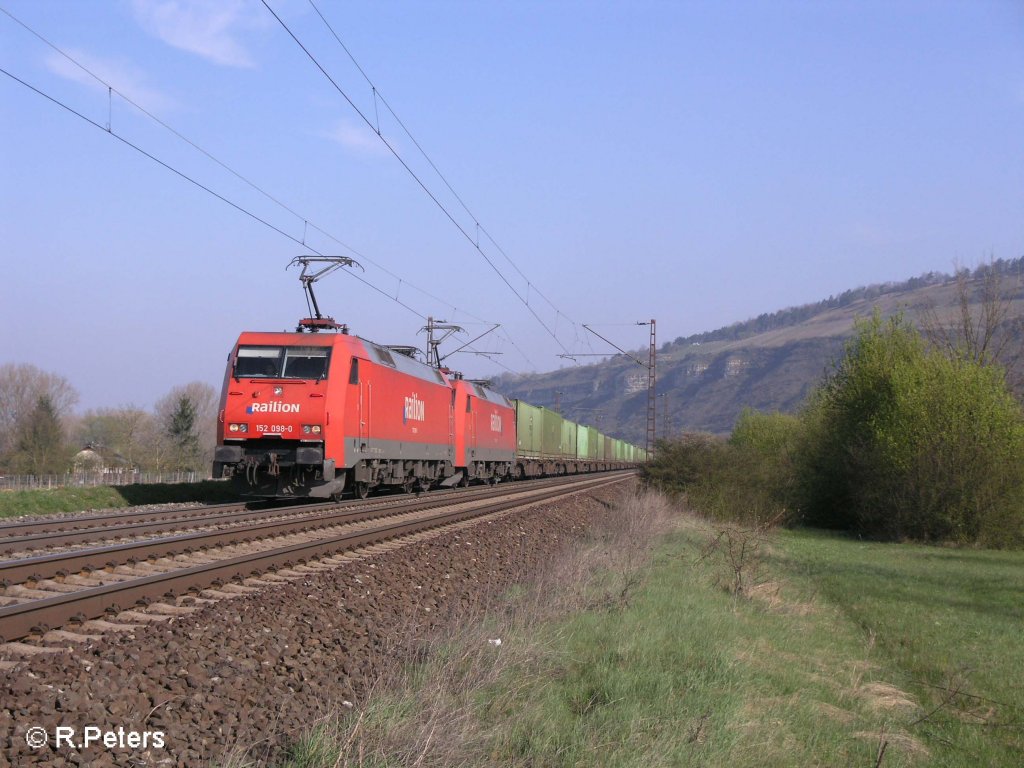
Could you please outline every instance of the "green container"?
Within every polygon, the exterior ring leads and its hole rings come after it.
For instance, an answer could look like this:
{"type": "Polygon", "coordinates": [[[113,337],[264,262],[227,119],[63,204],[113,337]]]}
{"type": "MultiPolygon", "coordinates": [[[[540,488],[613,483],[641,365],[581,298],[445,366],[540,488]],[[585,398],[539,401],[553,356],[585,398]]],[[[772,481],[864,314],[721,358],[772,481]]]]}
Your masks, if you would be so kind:
{"type": "Polygon", "coordinates": [[[576,450],[577,456],[581,459],[586,459],[589,455],[588,447],[591,428],[579,424],[577,430],[576,450]]]}
{"type": "Polygon", "coordinates": [[[542,428],[541,455],[547,458],[560,458],[562,454],[561,446],[562,440],[562,426],[564,419],[558,413],[542,407],[542,428]]]}
{"type": "Polygon", "coordinates": [[[513,400],[516,413],[517,441],[517,454],[522,457],[536,457],[542,454],[543,415],[542,409],[519,400],[513,400]]]}
{"type": "Polygon", "coordinates": [[[578,425],[574,422],[563,418],[562,425],[562,434],[560,450],[563,457],[567,459],[575,459],[577,455],[577,441],[578,425]]]}

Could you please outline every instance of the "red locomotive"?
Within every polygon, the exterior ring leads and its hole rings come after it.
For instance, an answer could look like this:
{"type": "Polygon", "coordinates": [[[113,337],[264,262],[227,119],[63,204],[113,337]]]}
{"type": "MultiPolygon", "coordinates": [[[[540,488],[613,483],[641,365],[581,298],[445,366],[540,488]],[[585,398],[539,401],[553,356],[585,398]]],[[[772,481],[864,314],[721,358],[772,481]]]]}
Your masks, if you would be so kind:
{"type": "Polygon", "coordinates": [[[475,480],[493,481],[511,476],[516,450],[516,425],[515,412],[510,402],[502,395],[489,389],[481,383],[455,379],[453,383],[454,391],[454,445],[456,466],[464,472],[464,482],[475,480]]]}
{"type": "Polygon", "coordinates": [[[348,487],[363,497],[372,486],[425,487],[454,475],[454,449],[451,438],[453,389],[443,372],[363,339],[345,334],[317,335],[278,333],[242,333],[228,363],[214,468],[215,476],[222,476],[225,465],[244,477],[250,493],[272,496],[338,496],[348,487]]]}

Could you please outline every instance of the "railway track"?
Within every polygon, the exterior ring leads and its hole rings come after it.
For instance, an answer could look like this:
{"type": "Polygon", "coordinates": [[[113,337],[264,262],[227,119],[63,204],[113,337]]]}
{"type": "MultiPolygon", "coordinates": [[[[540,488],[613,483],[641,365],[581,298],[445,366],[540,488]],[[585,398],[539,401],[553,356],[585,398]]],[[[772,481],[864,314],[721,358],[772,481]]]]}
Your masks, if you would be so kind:
{"type": "MultiPolygon", "coordinates": [[[[0,552],[6,557],[27,557],[41,552],[77,548],[98,542],[136,540],[170,532],[195,532],[250,523],[269,522],[323,513],[329,514],[341,509],[371,509],[392,507],[401,496],[383,496],[365,500],[355,499],[341,502],[325,501],[298,505],[294,504],[278,505],[234,503],[153,511],[134,511],[43,520],[28,520],[0,525],[0,552]]],[[[479,493],[484,489],[475,488],[432,492],[432,498],[444,498],[456,493],[470,494],[479,493]]]]}
{"type": "MultiPolygon", "coordinates": [[[[275,573],[350,550],[404,537],[620,481],[633,472],[618,472],[595,476],[560,478],[535,483],[413,497],[393,497],[371,501],[294,507],[282,518],[280,509],[260,511],[277,516],[270,520],[245,517],[254,511],[224,510],[218,514],[238,517],[238,525],[9,560],[0,563],[0,640],[8,643],[28,637],[62,640],[88,639],[59,628],[89,631],[112,627],[98,618],[121,612],[134,621],[157,621],[196,609],[184,604],[188,596],[212,587],[228,596],[277,580],[275,573]]],[[[111,524],[80,528],[76,533],[90,535],[112,528],[111,524]]],[[[18,535],[40,537],[74,534],[39,529],[33,534],[18,535]]],[[[143,528],[154,525],[153,521],[122,522],[122,527],[136,525],[143,528]]],[[[197,517],[183,524],[195,526],[197,517]]]]}

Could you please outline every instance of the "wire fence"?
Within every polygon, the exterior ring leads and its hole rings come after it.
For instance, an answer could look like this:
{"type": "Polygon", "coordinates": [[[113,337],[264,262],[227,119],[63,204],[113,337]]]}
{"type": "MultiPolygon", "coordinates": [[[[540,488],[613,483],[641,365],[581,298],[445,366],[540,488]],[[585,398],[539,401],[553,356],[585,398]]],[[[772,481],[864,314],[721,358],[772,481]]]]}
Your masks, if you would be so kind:
{"type": "Polygon", "coordinates": [[[210,479],[209,472],[187,471],[159,472],[147,472],[135,470],[114,470],[72,472],[56,475],[0,475],[0,491],[9,490],[47,489],[69,487],[119,486],[132,484],[189,483],[210,479]]]}

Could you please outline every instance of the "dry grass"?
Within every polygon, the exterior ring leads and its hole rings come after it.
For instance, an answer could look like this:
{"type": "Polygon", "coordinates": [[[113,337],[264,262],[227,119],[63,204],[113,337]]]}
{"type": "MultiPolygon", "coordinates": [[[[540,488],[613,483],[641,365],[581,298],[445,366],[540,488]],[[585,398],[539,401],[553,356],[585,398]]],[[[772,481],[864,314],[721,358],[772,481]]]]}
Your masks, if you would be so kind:
{"type": "Polygon", "coordinates": [[[913,711],[918,710],[918,705],[909,694],[893,685],[881,682],[872,682],[861,685],[854,690],[854,694],[865,700],[872,708],[883,710],[902,709],[913,711]]]}
{"type": "MultiPolygon", "coordinates": [[[[393,647],[382,649],[376,661],[380,673],[369,694],[352,709],[318,725],[307,737],[295,744],[286,766],[443,766],[489,764],[487,725],[479,716],[478,698],[481,691],[500,691],[491,708],[496,711],[518,702],[522,690],[567,661],[559,658],[563,637],[538,630],[552,621],[588,610],[615,611],[628,605],[638,587],[654,541],[671,528],[680,515],[661,494],[626,492],[615,505],[602,502],[603,510],[594,517],[588,537],[512,592],[483,594],[450,623],[451,630],[410,643],[406,640],[416,629],[397,633],[393,647]],[[499,689],[510,680],[517,681],[514,688],[499,689]]],[[[237,768],[251,763],[238,758],[228,765],[237,768]]]]}
{"type": "Polygon", "coordinates": [[[901,753],[910,759],[926,759],[930,754],[929,750],[916,738],[904,732],[882,731],[878,732],[862,731],[853,733],[856,738],[877,743],[879,758],[877,764],[882,765],[882,759],[887,753],[891,754],[895,752],[901,753]]]}

